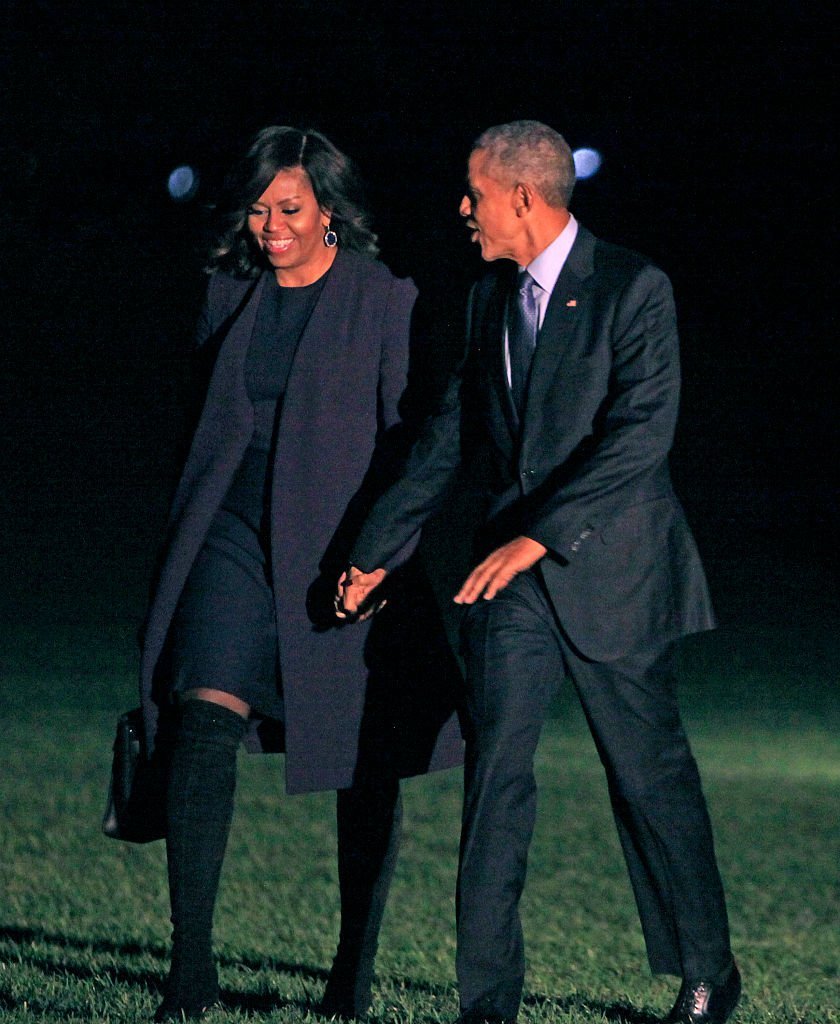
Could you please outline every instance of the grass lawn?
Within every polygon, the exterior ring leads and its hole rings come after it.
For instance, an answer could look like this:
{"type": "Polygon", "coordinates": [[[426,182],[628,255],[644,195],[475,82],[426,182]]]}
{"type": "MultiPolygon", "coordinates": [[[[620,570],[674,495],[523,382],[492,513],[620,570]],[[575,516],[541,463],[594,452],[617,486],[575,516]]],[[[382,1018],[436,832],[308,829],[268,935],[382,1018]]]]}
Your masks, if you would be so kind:
{"type": "MultiPolygon", "coordinates": [[[[71,625],[3,630],[2,827],[0,843],[0,1016],[4,1022],[149,1021],[167,965],[168,915],[163,843],[136,848],[99,835],[113,718],[134,699],[134,656],[129,628],[71,625]]],[[[797,669],[796,650],[774,630],[752,634],[724,632],[693,640],[683,647],[683,702],[708,795],[729,901],[735,947],[745,979],[745,995],[737,1019],[744,1024],[840,1023],[840,895],[838,891],[840,748],[833,639],[827,630],[805,675],[797,669]]],[[[674,979],[652,979],[647,971],[639,925],[611,821],[601,769],[573,698],[561,693],[539,753],[540,809],[523,909],[529,961],[522,1023],[616,1021],[651,1024],[671,1005],[674,979]]],[[[284,797],[281,758],[242,756],[235,822],[218,905],[216,935],[225,1005],[207,1021],[256,1019],[277,1024],[320,1020],[311,1010],[320,995],[337,936],[333,795],[284,797]]],[[[453,899],[460,799],[458,771],[407,782],[404,846],[382,936],[372,1020],[392,1024],[450,1022],[455,1015],[453,899]]]]}

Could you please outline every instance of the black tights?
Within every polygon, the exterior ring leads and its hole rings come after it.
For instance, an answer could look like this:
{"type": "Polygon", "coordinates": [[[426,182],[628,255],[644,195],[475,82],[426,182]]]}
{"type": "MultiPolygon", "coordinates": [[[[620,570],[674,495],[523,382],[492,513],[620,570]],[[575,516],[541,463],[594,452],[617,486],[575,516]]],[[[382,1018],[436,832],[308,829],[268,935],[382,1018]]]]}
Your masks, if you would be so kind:
{"type": "MultiPolygon", "coordinates": [[[[240,714],[213,703],[194,699],[184,703],[173,749],[167,804],[167,853],[173,932],[172,964],[157,1019],[193,1016],[218,999],[218,981],[212,954],[212,927],[213,913],[233,810],[237,751],[247,724],[240,714]]],[[[337,795],[338,866],[341,901],[341,930],[338,950],[324,996],[323,1011],[350,1017],[364,1013],[368,1006],[379,931],[399,845],[401,810],[398,778],[386,772],[371,772],[337,795]]]]}

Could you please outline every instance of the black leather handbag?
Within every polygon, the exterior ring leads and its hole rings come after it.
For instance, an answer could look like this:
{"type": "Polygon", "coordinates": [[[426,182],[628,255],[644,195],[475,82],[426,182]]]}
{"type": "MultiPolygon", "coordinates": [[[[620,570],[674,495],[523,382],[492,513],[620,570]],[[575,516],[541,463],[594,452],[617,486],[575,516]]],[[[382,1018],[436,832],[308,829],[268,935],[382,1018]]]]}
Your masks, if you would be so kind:
{"type": "Polygon", "coordinates": [[[106,807],[102,821],[102,831],[106,836],[136,843],[146,843],[165,837],[165,808],[168,759],[165,755],[165,744],[157,745],[151,757],[146,757],[142,742],[142,713],[139,707],[122,714],[118,719],[114,744],[111,776],[106,807]]]}

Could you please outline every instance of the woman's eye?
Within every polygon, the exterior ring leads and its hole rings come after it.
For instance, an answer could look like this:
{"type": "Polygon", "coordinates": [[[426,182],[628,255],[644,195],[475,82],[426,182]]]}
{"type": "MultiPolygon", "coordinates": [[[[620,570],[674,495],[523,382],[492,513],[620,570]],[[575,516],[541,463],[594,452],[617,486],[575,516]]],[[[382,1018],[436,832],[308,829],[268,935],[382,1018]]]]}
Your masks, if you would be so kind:
{"type": "Polygon", "coordinates": [[[265,215],[266,210],[250,207],[248,210],[248,216],[261,216],[265,215]]]}
{"type": "Polygon", "coordinates": [[[287,208],[282,211],[284,215],[292,215],[296,214],[300,212],[299,208],[287,208]]]}

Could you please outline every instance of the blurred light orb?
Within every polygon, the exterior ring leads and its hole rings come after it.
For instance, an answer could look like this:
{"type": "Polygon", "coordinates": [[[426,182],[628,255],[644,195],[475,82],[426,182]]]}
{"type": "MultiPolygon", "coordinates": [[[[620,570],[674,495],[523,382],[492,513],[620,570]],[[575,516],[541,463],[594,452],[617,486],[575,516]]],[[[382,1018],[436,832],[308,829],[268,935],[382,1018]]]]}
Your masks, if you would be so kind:
{"type": "Polygon", "coordinates": [[[168,177],[167,187],[170,197],[177,202],[185,202],[191,200],[198,190],[199,180],[198,174],[189,165],[182,165],[175,168],[168,177]]]}
{"type": "Polygon", "coordinates": [[[602,156],[597,150],[590,148],[581,148],[573,151],[573,157],[577,179],[586,179],[595,175],[601,167],[603,160],[602,156]]]}

